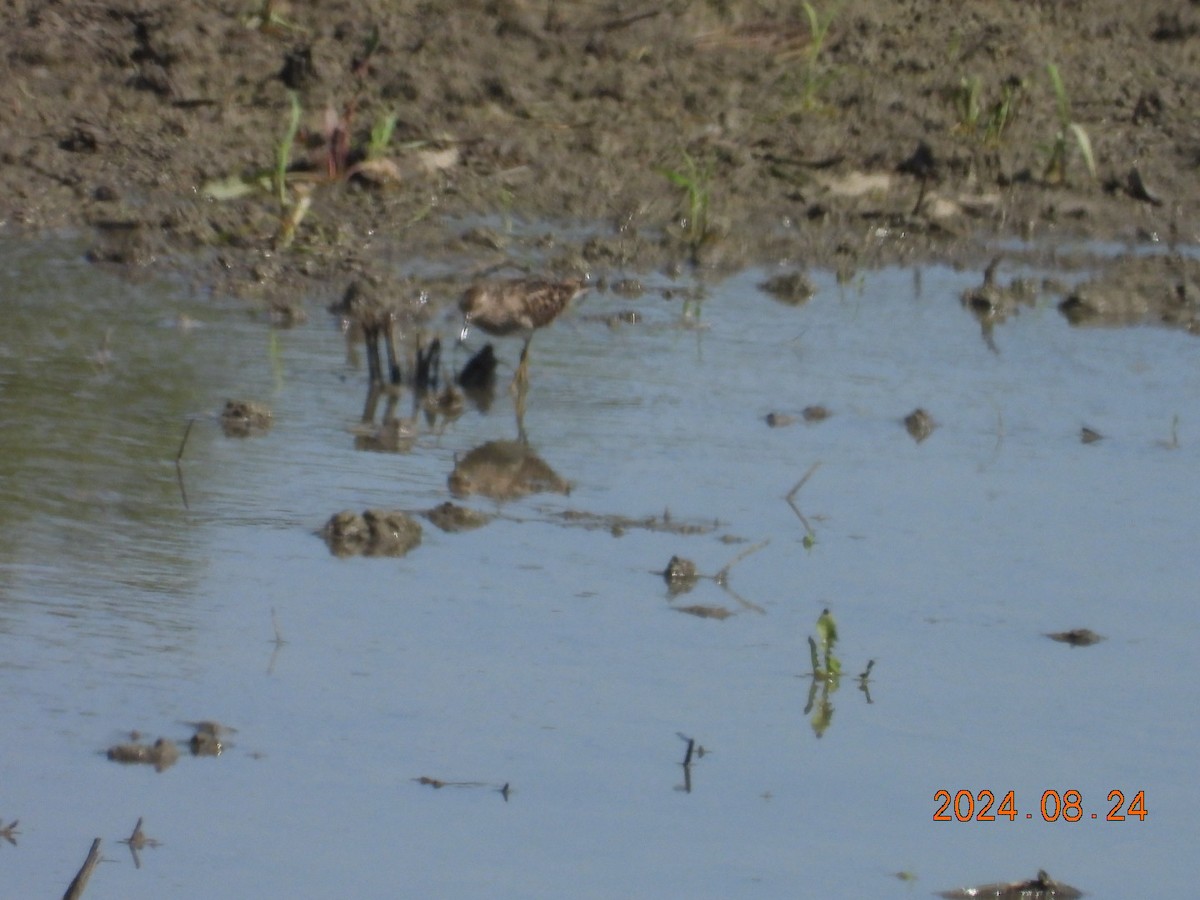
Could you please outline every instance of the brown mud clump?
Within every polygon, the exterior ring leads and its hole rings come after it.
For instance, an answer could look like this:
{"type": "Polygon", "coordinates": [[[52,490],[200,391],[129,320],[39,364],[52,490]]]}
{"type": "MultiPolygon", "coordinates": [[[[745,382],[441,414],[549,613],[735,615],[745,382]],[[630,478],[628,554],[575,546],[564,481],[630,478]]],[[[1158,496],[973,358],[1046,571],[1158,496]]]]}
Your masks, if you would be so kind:
{"type": "Polygon", "coordinates": [[[344,511],[333,515],[320,532],[333,554],[340,557],[357,556],[378,556],[401,557],[420,544],[422,536],[421,524],[405,512],[369,509],[360,514],[350,511],[344,511]]]}
{"type": "Polygon", "coordinates": [[[227,437],[242,438],[265,433],[270,429],[273,419],[270,409],[264,405],[254,401],[242,400],[228,400],[220,416],[222,430],[227,437]]]}
{"type": "Polygon", "coordinates": [[[1071,324],[1079,326],[1120,326],[1142,324],[1158,324],[1200,335],[1200,261],[1176,255],[1151,257],[1131,257],[1115,263],[1099,276],[1077,286],[1058,307],[1071,324]]]}
{"type": "Polygon", "coordinates": [[[425,512],[424,516],[433,524],[444,532],[455,533],[472,530],[485,526],[494,518],[487,514],[447,501],[425,512]]]}
{"type": "Polygon", "coordinates": [[[695,564],[692,560],[674,555],[669,561],[662,575],[668,586],[668,590],[673,596],[688,592],[694,588],[700,577],[695,564]]]}
{"type": "Polygon", "coordinates": [[[1048,633],[1045,636],[1055,641],[1068,644],[1073,647],[1090,646],[1105,640],[1103,636],[1087,628],[1079,628],[1062,632],[1048,633]]]}
{"type": "Polygon", "coordinates": [[[179,759],[179,751],[176,743],[160,736],[153,744],[132,742],[115,745],[106,751],[107,759],[126,764],[143,764],[152,765],[157,771],[161,772],[173,765],[179,759]]]}
{"type": "Polygon", "coordinates": [[[788,305],[797,306],[804,304],[816,293],[816,289],[805,272],[798,271],[775,276],[760,284],[759,288],[780,302],[788,305]]]}
{"type": "Polygon", "coordinates": [[[921,408],[917,408],[903,419],[903,423],[910,436],[919,444],[929,437],[938,425],[928,412],[921,408]]]}

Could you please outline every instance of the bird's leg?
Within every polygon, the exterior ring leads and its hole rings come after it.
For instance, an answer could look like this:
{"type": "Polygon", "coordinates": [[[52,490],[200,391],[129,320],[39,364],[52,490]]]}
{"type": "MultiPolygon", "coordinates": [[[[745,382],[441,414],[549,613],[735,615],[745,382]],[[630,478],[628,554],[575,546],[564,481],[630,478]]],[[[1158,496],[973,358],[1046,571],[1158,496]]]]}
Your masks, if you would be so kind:
{"type": "Polygon", "coordinates": [[[417,392],[423,393],[431,389],[437,390],[439,377],[441,344],[439,338],[435,337],[428,346],[422,347],[418,343],[414,386],[417,392]]]}
{"type": "Polygon", "coordinates": [[[515,378],[514,379],[513,386],[519,397],[527,391],[529,383],[528,368],[528,357],[532,334],[529,334],[525,340],[515,378]]]}
{"type": "Polygon", "coordinates": [[[528,445],[528,440],[525,429],[524,419],[526,408],[526,392],[522,390],[517,393],[515,404],[515,409],[518,434],[518,439],[522,445],[528,445]]]}
{"type": "Polygon", "coordinates": [[[387,313],[385,318],[382,330],[386,346],[389,368],[390,384],[395,385],[401,384],[401,371],[397,354],[395,330],[395,317],[393,313],[387,313]]]}
{"type": "Polygon", "coordinates": [[[372,385],[382,383],[380,356],[378,343],[380,334],[378,325],[363,323],[362,327],[365,348],[368,360],[369,380],[372,385]]]}

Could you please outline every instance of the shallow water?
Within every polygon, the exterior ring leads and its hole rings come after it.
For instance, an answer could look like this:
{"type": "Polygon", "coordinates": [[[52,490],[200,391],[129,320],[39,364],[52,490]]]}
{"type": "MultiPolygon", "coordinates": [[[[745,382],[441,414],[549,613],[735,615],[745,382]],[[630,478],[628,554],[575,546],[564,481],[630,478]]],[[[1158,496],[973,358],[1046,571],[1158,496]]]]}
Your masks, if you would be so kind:
{"type": "MultiPolygon", "coordinates": [[[[754,271],[708,287],[697,327],[682,327],[681,301],[596,294],[534,341],[526,428],[533,448],[573,489],[505,503],[465,501],[500,518],[478,531],[446,535],[425,522],[424,543],[404,559],[335,559],[314,532],[338,509],[424,509],[445,501],[453,462],[483,442],[517,436],[511,401],[502,392],[488,416],[472,411],[403,455],[353,449],[366,386],[331,318],[318,313],[306,327],[272,332],[234,300],[197,296],[173,282],[126,283],[83,262],[70,244],[0,244],[6,326],[0,347],[0,699],[5,717],[0,826],[19,818],[17,846],[0,843],[7,896],[61,894],[98,835],[106,853],[90,884],[96,896],[326,896],[547,897],[911,896],[973,883],[1031,878],[1040,867],[1096,897],[1123,897],[1150,872],[1159,892],[1188,895],[1198,727],[1194,717],[1198,364],[1195,338],[1159,329],[1075,330],[1048,303],[996,329],[994,354],[956,298],[980,276],[937,268],[870,272],[846,287],[817,272],[818,295],[798,309],[770,300],[754,271]],[[195,719],[218,719],[239,728],[219,759],[185,757],[165,772],[108,762],[102,752],[134,730],[185,740],[195,719]],[[809,636],[824,606],[837,615],[845,671],[821,738],[806,713],[809,636]],[[936,791],[1015,791],[1018,821],[934,823],[936,791]],[[264,437],[225,439],[215,421],[226,397],[258,398],[273,407],[276,423],[264,437]],[[719,526],[701,535],[566,527],[565,510],[719,526]],[[710,575],[765,540],[730,569],[727,590],[708,580],[672,601],[658,572],[678,553],[710,575]],[[1041,822],[1044,790],[1082,792],[1084,820],[1041,822]],[[1104,822],[1112,790],[1146,793],[1146,821],[1104,822]],[[835,414],[824,423],[769,430],[762,416],[821,403],[835,414]],[[918,446],[899,420],[922,405],[940,426],[918,446]],[[139,870],[122,844],[140,815],[159,847],[142,849],[139,870]],[[1042,633],[1089,626],[1109,640],[1071,649],[1042,633]],[[796,501],[816,532],[813,547],[784,495],[818,462],[796,501]],[[609,329],[588,316],[634,307],[644,322],[609,329]],[[182,504],[174,462],[189,417],[195,419],[181,463],[190,508],[182,504]],[[707,748],[685,776],[683,732],[707,748]],[[679,612],[693,603],[734,613],[722,621],[679,612]],[[869,701],[853,676],[874,658],[869,701]],[[1079,442],[1083,424],[1106,435],[1096,445],[1079,442]],[[476,784],[430,788],[419,777],[476,784]]],[[[501,341],[497,351],[510,365],[520,347],[501,341]]]]}

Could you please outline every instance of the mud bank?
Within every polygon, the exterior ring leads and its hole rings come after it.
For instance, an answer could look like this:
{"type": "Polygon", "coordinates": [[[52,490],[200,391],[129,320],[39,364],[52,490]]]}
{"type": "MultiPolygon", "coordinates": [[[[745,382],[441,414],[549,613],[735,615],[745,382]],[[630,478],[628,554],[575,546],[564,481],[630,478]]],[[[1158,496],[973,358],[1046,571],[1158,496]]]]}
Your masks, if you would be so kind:
{"type": "Polygon", "coordinates": [[[163,0],[76,3],[18,0],[0,13],[4,74],[0,83],[0,218],[7,233],[66,229],[84,232],[97,262],[180,272],[204,291],[237,294],[274,311],[327,304],[362,265],[382,265],[429,283],[432,296],[449,298],[476,273],[499,266],[610,277],[646,271],[713,277],[754,264],[834,268],[840,273],[901,261],[986,262],[998,240],[1020,238],[1047,255],[1067,239],[1174,245],[1200,237],[1200,123],[1193,108],[1200,51],[1200,8],[1166,3],[818,2],[807,12],[793,2],[423,2],[168,3],[163,0]]]}

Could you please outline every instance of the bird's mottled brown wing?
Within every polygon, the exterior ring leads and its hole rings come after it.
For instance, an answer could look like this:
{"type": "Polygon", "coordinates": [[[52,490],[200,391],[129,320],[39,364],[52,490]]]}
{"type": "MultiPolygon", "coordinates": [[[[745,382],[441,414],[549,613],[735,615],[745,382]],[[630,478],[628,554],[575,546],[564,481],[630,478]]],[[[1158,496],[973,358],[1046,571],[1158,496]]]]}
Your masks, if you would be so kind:
{"type": "Polygon", "coordinates": [[[556,319],[576,296],[582,292],[582,283],[576,280],[557,282],[535,281],[516,282],[512,287],[524,296],[520,303],[524,327],[535,329],[546,326],[556,319]]]}
{"type": "Polygon", "coordinates": [[[585,290],[583,283],[578,280],[555,282],[540,280],[519,279],[505,282],[476,284],[466,289],[458,305],[469,322],[491,334],[501,336],[521,331],[531,332],[549,324],[564,310],[571,300],[585,290]]]}

